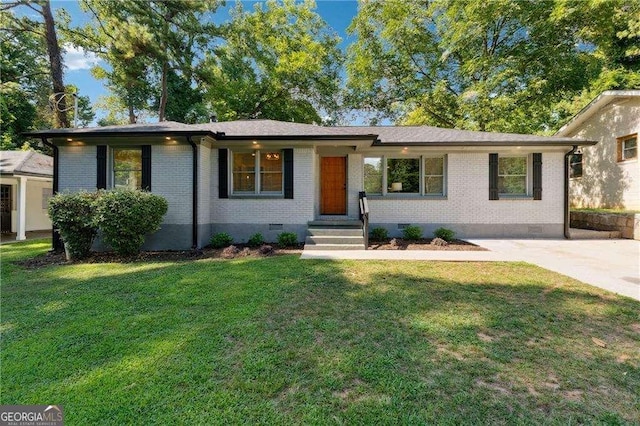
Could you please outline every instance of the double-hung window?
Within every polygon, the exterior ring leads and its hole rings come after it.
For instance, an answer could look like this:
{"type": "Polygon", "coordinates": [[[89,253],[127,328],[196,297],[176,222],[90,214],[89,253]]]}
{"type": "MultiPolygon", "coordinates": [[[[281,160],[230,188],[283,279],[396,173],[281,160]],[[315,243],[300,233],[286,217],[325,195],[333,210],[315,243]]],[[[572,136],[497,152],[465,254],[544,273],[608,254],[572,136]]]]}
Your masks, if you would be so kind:
{"type": "Polygon", "coordinates": [[[498,188],[500,194],[511,195],[527,195],[527,172],[528,162],[526,156],[519,156],[517,157],[499,157],[498,162],[498,188]]]}
{"type": "Polygon", "coordinates": [[[637,134],[627,136],[623,137],[617,139],[618,162],[636,159],[638,155],[637,141],[638,137],[637,134]]]}
{"type": "Polygon", "coordinates": [[[233,194],[240,195],[281,195],[283,192],[283,156],[281,151],[273,151],[253,150],[251,151],[234,151],[232,157],[232,182],[233,194]]]}
{"type": "Polygon", "coordinates": [[[570,161],[570,178],[577,178],[582,177],[583,171],[583,154],[579,153],[580,154],[572,154],[570,161]]]}
{"type": "Polygon", "coordinates": [[[116,188],[142,189],[142,148],[131,147],[113,148],[113,186],[116,188]]]}
{"type": "Polygon", "coordinates": [[[433,196],[444,196],[446,181],[446,156],[422,156],[410,158],[398,158],[382,156],[364,158],[364,188],[368,195],[390,195],[399,194],[433,196]]]}

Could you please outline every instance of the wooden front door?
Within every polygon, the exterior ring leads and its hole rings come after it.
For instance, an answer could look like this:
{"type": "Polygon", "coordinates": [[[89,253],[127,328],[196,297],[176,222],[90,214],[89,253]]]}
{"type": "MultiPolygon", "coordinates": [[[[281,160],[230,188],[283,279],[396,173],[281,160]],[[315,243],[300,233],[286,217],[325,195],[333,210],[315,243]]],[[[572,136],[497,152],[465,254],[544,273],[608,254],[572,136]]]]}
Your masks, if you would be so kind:
{"type": "Polygon", "coordinates": [[[321,215],[346,215],[346,171],[346,157],[321,157],[321,168],[320,172],[321,186],[321,215]]]}
{"type": "Polygon", "coordinates": [[[10,185],[0,185],[0,213],[1,233],[11,233],[11,210],[12,206],[11,189],[12,189],[10,185]]]}

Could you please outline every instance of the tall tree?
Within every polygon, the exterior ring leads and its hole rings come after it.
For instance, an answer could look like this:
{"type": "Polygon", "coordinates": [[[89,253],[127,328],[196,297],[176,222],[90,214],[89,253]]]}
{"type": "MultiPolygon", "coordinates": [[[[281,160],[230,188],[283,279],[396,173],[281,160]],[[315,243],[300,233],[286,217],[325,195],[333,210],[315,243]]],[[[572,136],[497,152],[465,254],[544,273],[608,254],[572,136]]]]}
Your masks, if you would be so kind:
{"type": "Polygon", "coordinates": [[[0,7],[3,12],[13,8],[20,7],[27,8],[37,13],[42,19],[42,21],[33,20],[28,18],[18,18],[13,15],[6,15],[13,23],[13,30],[16,32],[27,32],[32,31],[42,35],[45,44],[48,57],[48,68],[55,104],[59,107],[54,111],[56,120],[55,123],[56,127],[69,127],[69,123],[66,112],[66,107],[65,88],[63,80],[63,63],[61,50],[58,41],[55,21],[51,9],[49,0],[28,1],[24,0],[5,2],[0,7]]]}
{"type": "Polygon", "coordinates": [[[110,68],[98,67],[93,71],[97,77],[106,79],[112,91],[128,107],[130,123],[136,121],[137,111],[149,109],[155,98],[159,99],[157,112],[160,122],[165,119],[168,96],[168,77],[171,72],[178,72],[188,81],[192,81],[192,69],[200,49],[205,49],[214,38],[216,26],[209,22],[205,14],[216,10],[221,0],[194,1],[184,0],[150,1],[123,0],[116,2],[109,0],[81,0],[81,7],[94,18],[91,23],[79,29],[69,28],[65,33],[73,43],[95,53],[107,63],[110,68]]]}
{"type": "MultiPolygon", "coordinates": [[[[558,101],[568,98],[589,84],[599,73],[601,66],[595,58],[593,44],[581,39],[575,25],[559,25],[558,4],[569,3],[571,8],[584,9],[581,1],[549,0],[526,2],[515,0],[496,0],[484,3],[461,0],[435,0],[428,2],[371,0],[361,2],[358,14],[348,30],[358,38],[349,49],[347,69],[350,104],[355,107],[362,105],[400,122],[410,124],[425,124],[481,130],[528,132],[549,132],[558,113],[551,107],[558,101]]],[[[618,0],[630,6],[634,0],[618,0]]],[[[566,22],[579,23],[576,18],[566,22]]]]}
{"type": "Polygon", "coordinates": [[[337,105],[336,97],[339,91],[342,57],[338,47],[339,39],[315,11],[315,2],[307,0],[303,2],[269,0],[265,3],[256,4],[253,12],[246,12],[240,3],[233,9],[231,22],[224,28],[225,44],[214,51],[207,53],[205,61],[199,68],[199,78],[206,93],[205,98],[210,101],[221,120],[229,120],[241,118],[265,118],[305,122],[321,122],[321,114],[335,112],[337,105]]]}

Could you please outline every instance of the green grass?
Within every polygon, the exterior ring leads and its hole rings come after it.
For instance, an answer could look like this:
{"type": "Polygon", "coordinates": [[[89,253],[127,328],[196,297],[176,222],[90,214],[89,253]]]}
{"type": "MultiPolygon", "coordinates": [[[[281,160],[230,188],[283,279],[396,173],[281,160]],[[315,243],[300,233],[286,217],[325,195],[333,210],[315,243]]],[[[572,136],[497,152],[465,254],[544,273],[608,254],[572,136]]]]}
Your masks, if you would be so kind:
{"type": "Polygon", "coordinates": [[[49,247],[43,242],[2,245],[1,330],[1,404],[63,404],[68,424],[307,424],[519,423],[528,424],[635,423],[640,417],[640,303],[587,286],[568,278],[525,263],[482,263],[303,261],[294,256],[226,261],[208,260],[158,263],[80,264],[25,270],[10,262],[39,254],[49,247]],[[593,337],[606,341],[606,349],[594,344],[593,337]]]}

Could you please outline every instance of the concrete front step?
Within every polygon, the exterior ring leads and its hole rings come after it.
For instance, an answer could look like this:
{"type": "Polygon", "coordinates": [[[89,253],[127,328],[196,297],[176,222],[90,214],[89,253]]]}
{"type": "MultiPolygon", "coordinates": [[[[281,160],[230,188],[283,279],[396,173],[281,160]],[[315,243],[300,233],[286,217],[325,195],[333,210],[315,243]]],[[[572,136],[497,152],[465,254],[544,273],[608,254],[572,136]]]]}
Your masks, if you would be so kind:
{"type": "Polygon", "coordinates": [[[365,248],[363,243],[361,244],[305,244],[304,251],[314,250],[325,251],[348,250],[364,250],[365,248]]]}
{"type": "Polygon", "coordinates": [[[307,234],[311,236],[358,236],[362,237],[363,233],[362,228],[346,228],[342,227],[330,228],[321,228],[309,227],[307,234]]]}
{"type": "Polygon", "coordinates": [[[621,239],[623,234],[619,231],[604,231],[584,229],[574,228],[570,228],[570,235],[572,240],[600,239],[621,239]]]}
{"type": "Polygon", "coordinates": [[[305,250],[365,250],[362,222],[357,220],[319,220],[309,222],[307,235],[305,243],[305,250]]]}
{"type": "Polygon", "coordinates": [[[315,221],[309,221],[307,225],[311,228],[328,228],[332,227],[345,228],[357,228],[362,229],[362,222],[358,220],[317,220],[315,221]]]}
{"type": "Polygon", "coordinates": [[[360,235],[353,236],[339,235],[323,235],[307,236],[306,239],[305,244],[357,244],[364,245],[364,239],[361,231],[360,235]]]}

